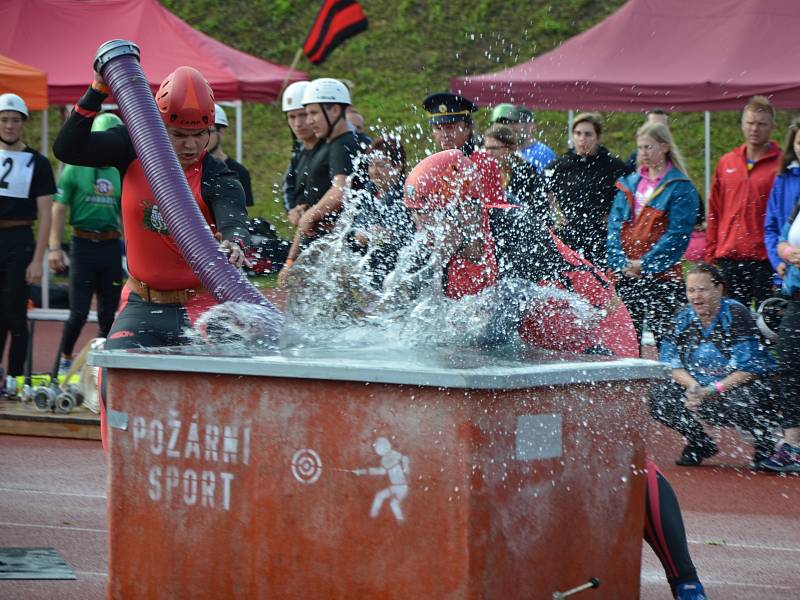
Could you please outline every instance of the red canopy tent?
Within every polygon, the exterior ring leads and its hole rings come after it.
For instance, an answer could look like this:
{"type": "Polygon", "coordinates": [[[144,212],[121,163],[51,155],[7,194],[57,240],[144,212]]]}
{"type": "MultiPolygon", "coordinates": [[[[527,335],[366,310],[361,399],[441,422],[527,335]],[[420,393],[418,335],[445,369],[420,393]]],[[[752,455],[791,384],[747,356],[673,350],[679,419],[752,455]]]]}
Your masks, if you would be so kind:
{"type": "Polygon", "coordinates": [[[40,70],[16,61],[0,54],[0,93],[12,92],[23,98],[29,110],[44,110],[48,107],[47,84],[47,74],[40,70]]]}
{"type": "Polygon", "coordinates": [[[631,0],[596,26],[570,39],[557,48],[530,61],[496,73],[455,78],[450,87],[483,105],[511,102],[546,109],[568,109],[581,108],[612,111],[635,111],[660,106],[672,111],[740,110],[746,98],[756,94],[767,94],[778,108],[800,108],[800,77],[790,64],[800,51],[800,2],[796,0],[631,0]]]}
{"type": "MultiPolygon", "coordinates": [[[[218,100],[236,100],[271,102],[277,98],[289,69],[233,49],[214,39],[195,30],[161,6],[156,0],[4,0],[0,5],[0,52],[46,71],[49,77],[48,89],[50,104],[70,104],[76,101],[91,82],[93,56],[101,43],[111,39],[120,38],[134,41],[142,50],[142,66],[154,90],[167,74],[180,65],[190,65],[201,71],[211,84],[218,100]]],[[[305,73],[293,71],[289,81],[306,79],[305,73]]]]}

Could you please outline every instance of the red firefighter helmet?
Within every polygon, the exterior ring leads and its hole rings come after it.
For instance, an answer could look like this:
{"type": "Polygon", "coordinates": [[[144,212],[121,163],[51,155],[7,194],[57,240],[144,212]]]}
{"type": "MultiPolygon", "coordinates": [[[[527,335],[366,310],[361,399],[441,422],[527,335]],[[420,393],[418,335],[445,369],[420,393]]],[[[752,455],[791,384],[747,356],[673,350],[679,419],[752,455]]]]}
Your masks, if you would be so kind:
{"type": "Polygon", "coordinates": [[[213,92],[209,84],[200,72],[192,67],[183,66],[178,68],[164,79],[156,95],[156,101],[164,121],[165,125],[192,130],[206,129],[214,125],[215,119],[215,101],[213,92]]]}
{"type": "Polygon", "coordinates": [[[479,184],[479,174],[474,163],[459,150],[446,150],[432,155],[424,159],[412,170],[405,183],[404,202],[409,209],[441,209],[466,197],[480,197],[479,184]]]}

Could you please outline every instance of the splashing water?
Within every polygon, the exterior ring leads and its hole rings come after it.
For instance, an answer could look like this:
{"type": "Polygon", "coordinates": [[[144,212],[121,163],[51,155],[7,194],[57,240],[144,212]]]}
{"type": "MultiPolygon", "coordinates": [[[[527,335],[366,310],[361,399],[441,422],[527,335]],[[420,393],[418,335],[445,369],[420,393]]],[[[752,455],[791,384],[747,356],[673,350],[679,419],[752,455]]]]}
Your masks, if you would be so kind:
{"type": "MultiPolygon", "coordinates": [[[[288,298],[280,347],[350,348],[367,347],[398,348],[449,346],[493,346],[518,342],[517,328],[531,303],[553,301],[569,303],[576,322],[590,330],[603,317],[602,312],[571,292],[550,287],[543,287],[519,278],[507,278],[475,295],[454,299],[445,297],[443,276],[446,258],[452,254],[453,232],[463,225],[462,203],[455,203],[435,214],[435,226],[415,235],[412,242],[400,250],[394,270],[378,286],[369,267],[372,249],[363,254],[354,250],[348,237],[361,202],[374,202],[369,193],[347,187],[343,210],[331,232],[314,240],[295,262],[287,278],[288,298]]],[[[258,326],[258,306],[227,303],[215,307],[202,316],[189,336],[191,340],[243,344],[251,353],[272,348],[258,326]]]]}

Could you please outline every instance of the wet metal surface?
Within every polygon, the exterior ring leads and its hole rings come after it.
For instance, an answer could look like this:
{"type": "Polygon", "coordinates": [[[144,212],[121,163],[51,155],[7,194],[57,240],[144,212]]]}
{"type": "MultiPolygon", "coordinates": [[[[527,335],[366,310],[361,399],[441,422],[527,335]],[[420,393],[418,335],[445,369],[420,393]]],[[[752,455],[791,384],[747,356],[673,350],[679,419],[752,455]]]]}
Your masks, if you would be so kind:
{"type": "Polygon", "coordinates": [[[571,354],[556,355],[532,351],[523,352],[509,347],[498,348],[488,352],[475,349],[430,348],[400,349],[373,348],[301,349],[288,350],[262,356],[247,356],[242,352],[223,347],[205,346],[184,347],[162,349],[102,351],[91,353],[89,361],[94,365],[114,368],[314,379],[373,382],[455,388],[486,389],[519,389],[538,386],[659,378],[668,377],[669,367],[653,361],[637,359],[613,359],[571,354]]]}

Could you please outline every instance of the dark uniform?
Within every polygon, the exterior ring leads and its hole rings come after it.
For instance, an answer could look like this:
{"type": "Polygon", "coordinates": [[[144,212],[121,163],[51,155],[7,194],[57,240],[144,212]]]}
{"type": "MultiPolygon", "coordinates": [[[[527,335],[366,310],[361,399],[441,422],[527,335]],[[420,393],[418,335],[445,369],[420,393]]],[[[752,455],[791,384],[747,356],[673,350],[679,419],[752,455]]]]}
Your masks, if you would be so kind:
{"type": "Polygon", "coordinates": [[[248,169],[243,165],[228,155],[224,162],[228,169],[236,175],[242,186],[245,196],[245,202],[246,206],[254,206],[254,199],[252,191],[251,177],[248,169]]]}
{"type": "Polygon", "coordinates": [[[285,207],[287,211],[301,205],[307,208],[317,203],[324,195],[330,187],[331,181],[328,159],[328,148],[324,141],[319,140],[313,148],[309,149],[302,146],[294,152],[285,180],[285,207]]]}
{"type": "Polygon", "coordinates": [[[37,218],[37,198],[56,194],[56,186],[52,170],[47,158],[27,145],[20,151],[3,151],[2,167],[0,171],[0,358],[9,333],[11,337],[8,364],[8,375],[22,375],[28,342],[27,319],[27,301],[30,291],[26,279],[26,270],[34,255],[36,244],[31,226],[37,218]]]}

